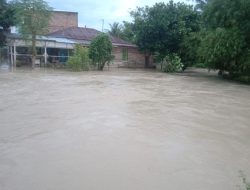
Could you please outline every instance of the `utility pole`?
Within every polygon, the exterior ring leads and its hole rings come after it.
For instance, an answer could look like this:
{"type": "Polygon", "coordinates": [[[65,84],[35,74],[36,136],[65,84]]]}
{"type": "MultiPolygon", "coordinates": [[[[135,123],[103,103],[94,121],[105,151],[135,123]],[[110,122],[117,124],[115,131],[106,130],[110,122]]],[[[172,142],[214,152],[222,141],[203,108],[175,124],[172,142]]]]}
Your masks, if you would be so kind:
{"type": "Polygon", "coordinates": [[[102,19],[102,33],[104,29],[104,19],[102,19]]]}

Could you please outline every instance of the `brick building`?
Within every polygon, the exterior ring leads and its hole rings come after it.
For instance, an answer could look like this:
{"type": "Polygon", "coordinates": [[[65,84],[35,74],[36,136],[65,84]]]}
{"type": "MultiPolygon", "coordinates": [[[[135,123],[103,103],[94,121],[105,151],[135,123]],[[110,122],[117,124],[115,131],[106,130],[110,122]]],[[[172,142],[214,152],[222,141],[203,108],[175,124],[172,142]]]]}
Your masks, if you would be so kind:
{"type": "MultiPolygon", "coordinates": [[[[49,32],[48,36],[53,37],[57,37],[64,38],[75,41],[76,43],[80,43],[85,46],[88,46],[93,39],[101,32],[94,29],[78,27],[78,13],[76,12],[56,11],[52,11],[52,16],[49,27],[49,32]]],[[[123,65],[140,67],[144,67],[145,60],[145,56],[139,52],[137,46],[121,39],[116,37],[111,36],[111,40],[113,45],[113,54],[115,58],[114,62],[119,65],[123,65]]],[[[150,58],[148,66],[152,66],[152,58],[150,58]]]]}
{"type": "MultiPolygon", "coordinates": [[[[110,37],[113,47],[114,62],[113,66],[135,67],[144,67],[145,59],[145,58],[144,54],[140,53],[138,50],[137,46],[121,39],[117,37],[111,36],[110,37]]],[[[60,38],[65,38],[69,40],[76,41],[74,42],[79,43],[87,47],[96,36],[102,32],[99,31],[91,28],[81,27],[71,27],[64,29],[48,34],[49,37],[60,38]]],[[[149,60],[149,65],[147,66],[151,67],[153,63],[152,59],[149,60]]]]}
{"type": "Polygon", "coordinates": [[[57,11],[56,11],[52,11],[51,19],[49,25],[49,33],[64,29],[68,28],[69,27],[78,27],[78,13],[76,12],[57,11]]]}
{"type": "MultiPolygon", "coordinates": [[[[56,63],[65,64],[72,51],[75,44],[80,44],[86,47],[88,47],[93,39],[102,32],[95,29],[83,27],[78,27],[78,12],[52,11],[52,16],[49,27],[49,33],[45,36],[38,36],[37,48],[39,52],[37,56],[37,62],[39,65],[43,64],[56,63]]],[[[145,55],[139,51],[137,46],[121,39],[117,37],[111,36],[110,37],[113,46],[113,50],[114,60],[112,66],[115,67],[145,67],[145,55]]],[[[28,48],[32,43],[24,41],[20,35],[8,35],[8,44],[10,52],[11,62],[14,66],[21,62],[28,63],[31,61],[30,56],[28,52],[28,48]]],[[[153,61],[151,57],[148,61],[149,65],[146,66],[153,67],[153,61]]]]}

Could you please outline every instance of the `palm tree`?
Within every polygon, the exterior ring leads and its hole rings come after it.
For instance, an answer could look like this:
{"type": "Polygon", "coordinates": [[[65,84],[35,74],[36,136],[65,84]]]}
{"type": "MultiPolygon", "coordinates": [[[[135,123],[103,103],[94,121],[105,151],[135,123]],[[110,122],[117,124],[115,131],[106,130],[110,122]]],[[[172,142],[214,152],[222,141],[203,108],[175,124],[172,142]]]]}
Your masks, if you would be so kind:
{"type": "Polygon", "coordinates": [[[121,37],[123,32],[122,33],[123,28],[122,25],[121,25],[117,22],[112,23],[114,24],[109,24],[110,27],[109,34],[116,37],[121,37]]]}

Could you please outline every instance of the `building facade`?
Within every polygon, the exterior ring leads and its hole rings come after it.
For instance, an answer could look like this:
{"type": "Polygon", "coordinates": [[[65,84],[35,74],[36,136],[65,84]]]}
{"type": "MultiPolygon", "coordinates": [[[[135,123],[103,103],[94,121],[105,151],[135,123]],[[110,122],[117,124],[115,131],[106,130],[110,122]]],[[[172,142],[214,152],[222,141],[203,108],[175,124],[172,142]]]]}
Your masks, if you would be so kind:
{"type": "Polygon", "coordinates": [[[65,29],[69,27],[78,27],[78,13],[76,12],[57,11],[56,11],[52,11],[51,14],[51,19],[49,25],[49,33],[55,32],[56,31],[65,29]]]}
{"type": "MultiPolygon", "coordinates": [[[[52,17],[49,26],[49,33],[45,36],[37,36],[37,50],[38,54],[37,59],[37,64],[41,65],[54,64],[65,64],[70,56],[75,44],[80,44],[83,46],[88,47],[93,39],[98,36],[101,32],[95,29],[84,27],[78,27],[78,12],[52,11],[52,17]]],[[[137,46],[121,39],[117,37],[111,36],[110,37],[113,47],[112,53],[114,57],[113,64],[109,65],[112,67],[145,67],[145,55],[139,51],[137,46]]],[[[26,64],[30,65],[31,60],[31,56],[29,51],[31,42],[24,41],[20,35],[16,34],[17,35],[9,35],[9,39],[8,42],[10,58],[12,65],[18,65],[19,63],[26,64]]],[[[152,58],[150,58],[148,67],[153,67],[153,62],[152,58]]]]}
{"type": "MultiPolygon", "coordinates": [[[[123,67],[145,67],[145,55],[139,51],[137,46],[121,39],[117,37],[111,36],[110,37],[113,46],[113,50],[112,53],[114,56],[114,60],[112,66],[123,67]]],[[[64,38],[73,41],[86,47],[88,47],[91,42],[97,35],[101,33],[100,31],[91,28],[81,27],[70,27],[65,29],[64,29],[48,34],[49,37],[60,38],[64,38]]],[[[149,63],[148,67],[152,67],[153,66],[153,62],[152,57],[149,61],[149,63]]]]}

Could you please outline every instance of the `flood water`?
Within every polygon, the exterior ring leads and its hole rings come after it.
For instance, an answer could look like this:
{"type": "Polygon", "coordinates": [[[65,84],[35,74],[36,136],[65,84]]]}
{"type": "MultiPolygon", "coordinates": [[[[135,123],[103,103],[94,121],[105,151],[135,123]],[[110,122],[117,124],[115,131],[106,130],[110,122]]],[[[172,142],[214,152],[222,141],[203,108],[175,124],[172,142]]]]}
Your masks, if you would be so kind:
{"type": "Polygon", "coordinates": [[[178,190],[182,189],[193,190],[238,190],[243,187],[239,175],[241,170],[250,181],[250,86],[219,79],[215,74],[197,70],[175,75],[142,70],[131,70],[115,69],[103,72],[89,72],[79,73],[56,70],[33,70],[0,71],[0,190],[7,190],[178,190]]]}

